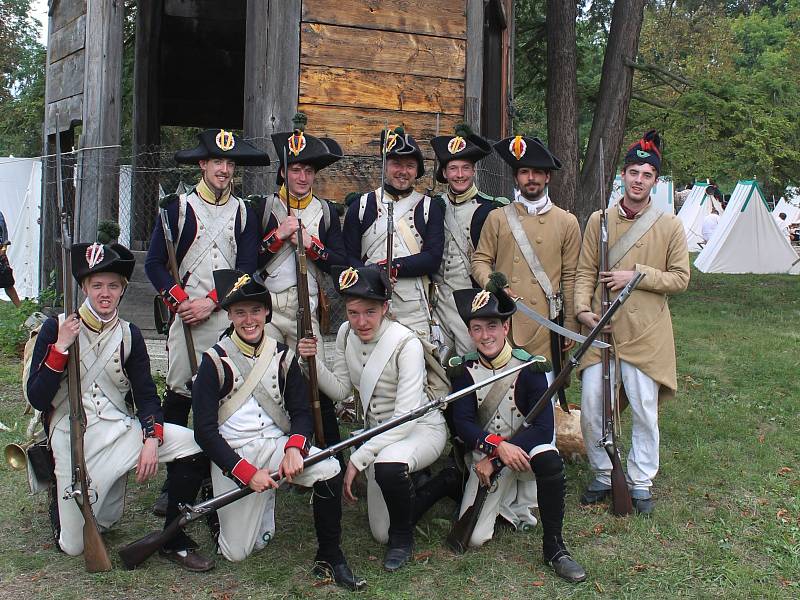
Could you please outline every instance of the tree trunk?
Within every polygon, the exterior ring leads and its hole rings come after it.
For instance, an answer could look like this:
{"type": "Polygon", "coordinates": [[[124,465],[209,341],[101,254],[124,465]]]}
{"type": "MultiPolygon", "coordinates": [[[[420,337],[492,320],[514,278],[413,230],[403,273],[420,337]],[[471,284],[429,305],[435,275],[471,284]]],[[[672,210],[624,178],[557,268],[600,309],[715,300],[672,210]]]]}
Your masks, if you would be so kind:
{"type": "Polygon", "coordinates": [[[597,210],[601,203],[598,194],[602,187],[602,203],[606,204],[624,135],[632,88],[634,69],[626,64],[626,60],[632,61],[636,58],[643,19],[645,0],[616,0],[613,8],[611,26],[603,63],[599,95],[579,184],[580,198],[576,208],[576,216],[583,227],[593,211],[597,210]],[[604,169],[602,185],[599,176],[599,146],[602,138],[604,149],[604,169]]]}
{"type": "Polygon", "coordinates": [[[561,170],[552,172],[549,190],[552,199],[560,207],[575,214],[578,203],[579,167],[580,163],[578,129],[576,20],[577,16],[577,5],[575,1],[547,0],[547,111],[548,147],[562,162],[561,170]]]}

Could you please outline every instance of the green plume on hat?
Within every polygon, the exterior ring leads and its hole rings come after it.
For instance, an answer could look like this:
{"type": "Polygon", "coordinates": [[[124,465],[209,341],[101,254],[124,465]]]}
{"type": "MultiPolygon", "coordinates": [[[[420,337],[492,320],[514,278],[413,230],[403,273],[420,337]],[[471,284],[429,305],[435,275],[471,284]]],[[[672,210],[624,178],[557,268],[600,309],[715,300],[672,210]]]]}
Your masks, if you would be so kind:
{"type": "Polygon", "coordinates": [[[304,131],[304,129],[307,123],[307,116],[301,112],[297,112],[292,119],[293,127],[296,130],[304,131]]]}
{"type": "Polygon", "coordinates": [[[395,133],[398,135],[403,136],[405,135],[405,131],[403,126],[399,126],[394,129],[394,133],[395,133]]]}
{"type": "Polygon", "coordinates": [[[460,123],[456,125],[454,132],[456,134],[454,135],[464,138],[474,135],[473,131],[468,124],[464,123],[460,123]]]}
{"type": "Polygon", "coordinates": [[[495,271],[491,273],[484,289],[494,294],[505,293],[505,288],[508,287],[508,279],[504,273],[495,271]]]}
{"type": "Polygon", "coordinates": [[[121,231],[119,226],[116,222],[108,220],[98,222],[97,241],[102,244],[108,244],[116,240],[119,236],[121,231]]]}

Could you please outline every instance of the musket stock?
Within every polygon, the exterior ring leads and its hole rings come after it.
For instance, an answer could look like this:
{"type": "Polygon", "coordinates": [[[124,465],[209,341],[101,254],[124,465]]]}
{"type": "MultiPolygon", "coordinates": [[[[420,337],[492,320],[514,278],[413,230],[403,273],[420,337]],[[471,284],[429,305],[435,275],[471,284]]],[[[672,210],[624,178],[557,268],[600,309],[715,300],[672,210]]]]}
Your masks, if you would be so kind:
{"type": "MultiPolygon", "coordinates": [[[[121,548],[119,554],[126,568],[133,569],[158,550],[188,524],[254,492],[249,486],[229,491],[192,506],[181,506],[181,515],[172,521],[164,530],[153,532],[121,548]]],[[[394,417],[375,427],[363,431],[327,448],[306,457],[303,462],[304,469],[336,455],[348,448],[361,444],[378,435],[405,423],[419,418],[435,409],[443,409],[451,402],[522,369],[530,363],[525,362],[500,372],[483,381],[443,397],[428,402],[407,413],[394,417]]],[[[276,480],[280,479],[277,471],[270,475],[276,480]]]]}

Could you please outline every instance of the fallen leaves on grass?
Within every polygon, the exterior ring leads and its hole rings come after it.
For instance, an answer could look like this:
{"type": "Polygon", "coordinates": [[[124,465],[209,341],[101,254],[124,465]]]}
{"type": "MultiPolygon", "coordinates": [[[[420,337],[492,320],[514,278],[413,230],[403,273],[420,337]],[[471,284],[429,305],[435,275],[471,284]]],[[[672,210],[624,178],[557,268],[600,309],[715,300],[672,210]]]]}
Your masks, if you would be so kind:
{"type": "Polygon", "coordinates": [[[415,554],[413,558],[415,562],[419,562],[426,561],[433,556],[433,551],[427,550],[415,554]]]}
{"type": "Polygon", "coordinates": [[[539,587],[544,586],[545,582],[542,580],[537,580],[531,583],[535,587],[539,587]]]}
{"type": "Polygon", "coordinates": [[[758,442],[763,444],[765,441],[765,433],[764,435],[763,433],[758,436],[758,442]]]}
{"type": "Polygon", "coordinates": [[[604,589],[599,582],[595,581],[594,583],[596,590],[600,593],[604,593],[604,589]]]}
{"type": "Polygon", "coordinates": [[[598,536],[599,535],[603,533],[605,529],[605,525],[601,523],[594,525],[593,531],[594,535],[598,536]]]}
{"type": "Polygon", "coordinates": [[[778,476],[785,476],[792,472],[791,468],[787,466],[785,466],[780,468],[777,472],[778,476]]]}
{"type": "Polygon", "coordinates": [[[373,555],[369,555],[368,558],[369,561],[377,561],[378,559],[378,557],[373,555]]]}
{"type": "Polygon", "coordinates": [[[787,524],[791,522],[791,517],[789,512],[786,508],[781,508],[776,512],[776,517],[782,524],[787,524]]]}
{"type": "Polygon", "coordinates": [[[648,569],[649,565],[645,564],[640,564],[638,563],[633,565],[632,569],[636,572],[642,572],[648,569]]]}
{"type": "Polygon", "coordinates": [[[779,584],[783,587],[788,587],[794,584],[793,583],[793,582],[782,577],[779,577],[779,584]]]}

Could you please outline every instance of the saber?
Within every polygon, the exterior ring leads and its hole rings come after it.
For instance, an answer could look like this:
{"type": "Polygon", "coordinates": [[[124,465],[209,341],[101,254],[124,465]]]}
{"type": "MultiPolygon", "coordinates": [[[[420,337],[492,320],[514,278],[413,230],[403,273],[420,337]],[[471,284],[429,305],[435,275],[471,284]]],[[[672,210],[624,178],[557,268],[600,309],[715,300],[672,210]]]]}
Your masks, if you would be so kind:
{"type": "MultiPolygon", "coordinates": [[[[515,298],[515,302],[518,310],[523,314],[549,330],[579,343],[583,343],[588,339],[584,336],[559,325],[543,316],[526,305],[522,302],[522,298],[515,298]]],[[[610,348],[610,344],[599,340],[593,340],[591,346],[601,349],[610,348]]]]}

